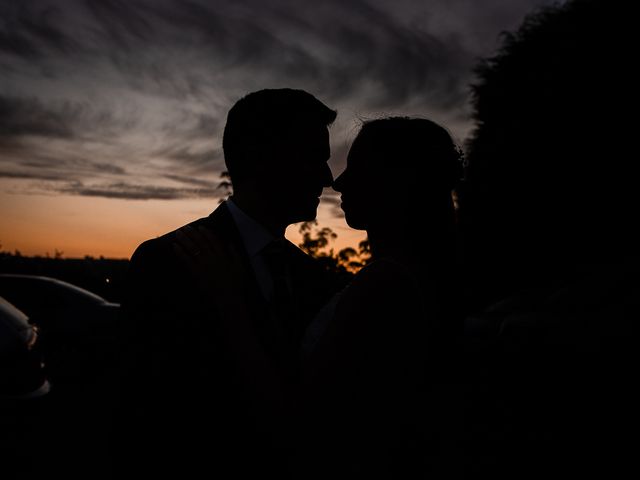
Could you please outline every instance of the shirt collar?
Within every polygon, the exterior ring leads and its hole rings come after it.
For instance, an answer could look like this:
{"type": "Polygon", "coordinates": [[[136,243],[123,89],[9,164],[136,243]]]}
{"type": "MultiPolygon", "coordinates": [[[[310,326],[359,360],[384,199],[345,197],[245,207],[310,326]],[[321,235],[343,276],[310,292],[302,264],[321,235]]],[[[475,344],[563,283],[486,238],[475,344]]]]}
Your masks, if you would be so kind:
{"type": "Polygon", "coordinates": [[[259,223],[249,216],[234,203],[231,199],[227,199],[225,203],[238,229],[246,250],[250,257],[258,255],[265,246],[277,239],[272,235],[259,223]]]}

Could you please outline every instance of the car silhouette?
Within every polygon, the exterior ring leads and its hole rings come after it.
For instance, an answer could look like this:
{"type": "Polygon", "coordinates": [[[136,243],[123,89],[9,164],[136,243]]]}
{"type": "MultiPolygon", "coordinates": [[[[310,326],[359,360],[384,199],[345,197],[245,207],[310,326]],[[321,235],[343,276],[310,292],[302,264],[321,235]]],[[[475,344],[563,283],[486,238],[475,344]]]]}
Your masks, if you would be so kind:
{"type": "MultiPolygon", "coordinates": [[[[0,295],[13,304],[13,315],[18,316],[19,327],[10,326],[11,332],[31,345],[33,332],[38,335],[35,351],[42,354],[44,365],[40,375],[46,375],[48,393],[40,397],[14,400],[7,406],[0,395],[0,447],[4,478],[46,478],[61,475],[80,479],[80,472],[94,478],[108,478],[102,472],[109,469],[109,434],[113,416],[112,411],[117,389],[114,375],[117,364],[116,333],[119,306],[73,284],[49,277],[30,275],[0,274],[0,295]],[[30,328],[24,326],[28,315],[30,328]],[[17,306],[23,313],[18,314],[17,306]]],[[[13,371],[13,376],[22,378],[27,376],[13,371]]]]}
{"type": "Polygon", "coordinates": [[[44,276],[12,274],[0,274],[0,295],[28,316],[32,324],[39,329],[41,336],[41,344],[46,366],[46,372],[53,385],[81,386],[103,375],[115,363],[116,347],[116,323],[120,304],[110,302],[95,294],[70,283],[44,276]]]}
{"type": "Polygon", "coordinates": [[[49,384],[44,374],[44,370],[40,353],[37,347],[38,341],[38,329],[30,323],[28,317],[5,299],[0,296],[0,398],[7,399],[22,399],[38,397],[46,394],[49,390],[49,384]]]}

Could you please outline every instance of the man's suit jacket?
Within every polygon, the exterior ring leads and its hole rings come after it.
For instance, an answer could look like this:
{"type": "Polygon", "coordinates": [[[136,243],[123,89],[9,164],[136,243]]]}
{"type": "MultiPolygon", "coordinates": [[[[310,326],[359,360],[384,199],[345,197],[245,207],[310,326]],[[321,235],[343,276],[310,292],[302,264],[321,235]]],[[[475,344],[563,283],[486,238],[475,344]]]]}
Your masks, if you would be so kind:
{"type": "MultiPolygon", "coordinates": [[[[132,256],[121,320],[122,346],[120,403],[114,436],[116,468],[125,467],[130,474],[132,465],[148,476],[152,472],[185,475],[205,471],[236,475],[279,470],[279,465],[268,445],[269,441],[258,429],[249,405],[251,401],[234,371],[220,334],[216,313],[207,307],[193,277],[174,253],[175,231],[142,243],[132,256]]],[[[284,375],[296,370],[295,359],[279,350],[267,302],[261,293],[237,228],[226,205],[222,204],[210,216],[191,222],[191,226],[203,226],[223,240],[234,245],[243,257],[243,274],[248,279],[251,317],[264,349],[284,375]]],[[[301,336],[307,323],[334,292],[336,286],[334,277],[293,244],[289,244],[291,282],[300,321],[296,334],[301,336]]],[[[241,349],[242,345],[231,347],[241,349]]]]}

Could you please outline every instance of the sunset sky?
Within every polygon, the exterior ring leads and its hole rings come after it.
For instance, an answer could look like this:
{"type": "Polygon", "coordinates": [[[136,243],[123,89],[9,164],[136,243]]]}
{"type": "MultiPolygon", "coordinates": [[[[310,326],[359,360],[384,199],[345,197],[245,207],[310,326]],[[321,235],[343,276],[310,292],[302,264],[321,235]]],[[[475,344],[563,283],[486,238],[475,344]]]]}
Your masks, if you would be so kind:
{"type": "MultiPolygon", "coordinates": [[[[500,32],[517,28],[525,14],[551,0],[429,0],[417,1],[331,0],[327,1],[77,0],[54,1],[0,0],[0,245],[5,252],[17,249],[27,255],[63,252],[65,257],[98,256],[128,258],[137,244],[212,212],[224,192],[217,188],[224,166],[221,143],[226,113],[236,100],[248,92],[264,88],[294,87],[307,90],[339,113],[331,131],[331,168],[336,176],[344,168],[346,153],[361,120],[397,114],[426,116],[446,125],[461,143],[472,127],[469,117],[469,88],[478,59],[491,55],[499,44],[500,32]]],[[[339,235],[334,248],[355,245],[364,235],[345,226],[332,191],[326,190],[319,211],[319,224],[330,227],[339,235]]],[[[380,194],[393,199],[393,185],[380,185],[380,194]]],[[[298,239],[293,226],[288,237],[298,239]]]]}

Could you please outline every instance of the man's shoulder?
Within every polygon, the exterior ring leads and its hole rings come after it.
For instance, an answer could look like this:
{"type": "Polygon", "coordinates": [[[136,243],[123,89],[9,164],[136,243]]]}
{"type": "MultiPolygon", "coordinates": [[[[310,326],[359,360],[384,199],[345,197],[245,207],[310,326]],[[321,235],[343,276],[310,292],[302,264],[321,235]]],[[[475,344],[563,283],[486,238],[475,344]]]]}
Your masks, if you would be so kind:
{"type": "Polygon", "coordinates": [[[132,256],[132,261],[135,259],[160,256],[164,257],[169,256],[173,256],[173,244],[176,238],[176,232],[185,227],[190,227],[194,228],[202,226],[223,234],[228,231],[229,219],[229,214],[224,205],[220,205],[213,213],[206,217],[199,218],[155,238],[144,241],[137,247],[132,256]]]}
{"type": "MultiPolygon", "coordinates": [[[[172,245],[175,240],[175,235],[179,228],[166,233],[155,238],[149,239],[141,243],[135,250],[131,258],[132,262],[143,259],[160,256],[165,257],[172,254],[172,245]]],[[[188,225],[193,225],[198,221],[187,224],[188,225]]]]}

